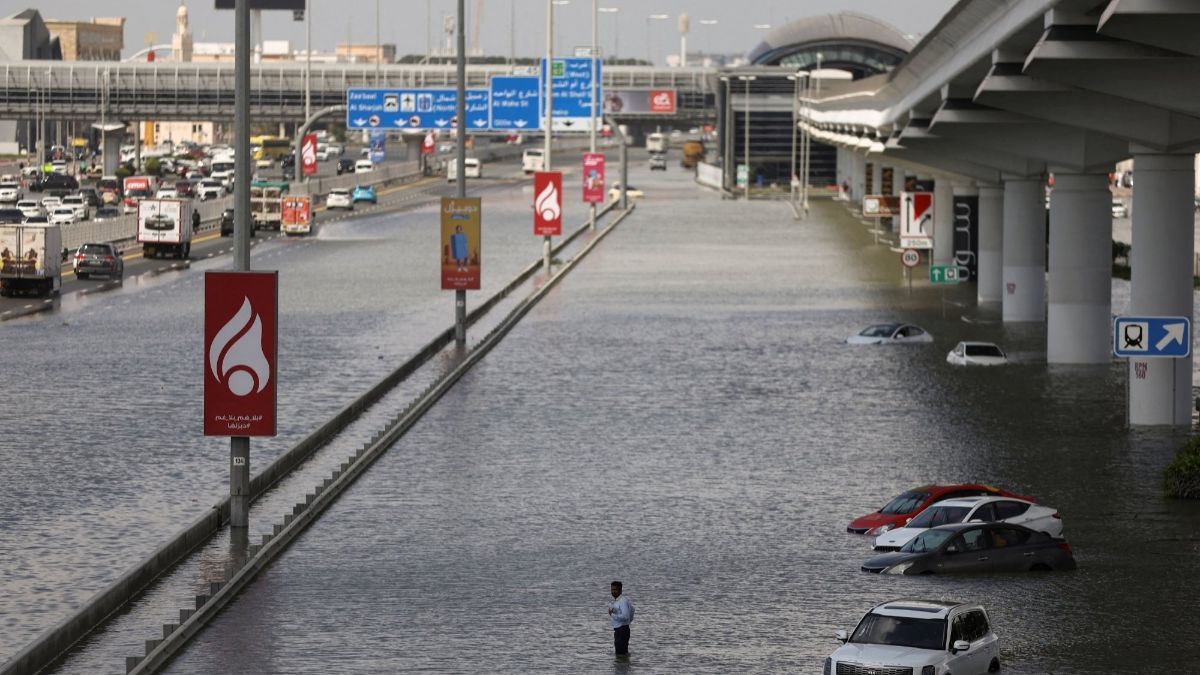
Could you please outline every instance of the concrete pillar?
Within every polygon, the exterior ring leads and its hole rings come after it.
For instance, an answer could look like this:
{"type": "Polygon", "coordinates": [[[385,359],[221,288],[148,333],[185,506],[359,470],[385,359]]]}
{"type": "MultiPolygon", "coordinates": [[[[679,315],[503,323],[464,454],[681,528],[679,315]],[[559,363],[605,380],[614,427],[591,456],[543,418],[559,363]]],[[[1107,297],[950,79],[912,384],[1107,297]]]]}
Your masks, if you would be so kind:
{"type": "Polygon", "coordinates": [[[861,210],[862,198],[865,192],[866,178],[866,159],[864,155],[857,151],[853,151],[854,163],[854,174],[851,182],[853,194],[853,200],[861,210]]]}
{"type": "MultiPolygon", "coordinates": [[[[1145,316],[1193,316],[1193,254],[1195,242],[1193,220],[1194,161],[1191,155],[1138,154],[1134,155],[1136,170],[1132,216],[1132,273],[1130,315],[1145,316]]],[[[1192,373],[1193,357],[1180,359],[1128,359],[1128,414],[1130,425],[1190,425],[1192,373]]]]}
{"type": "Polygon", "coordinates": [[[1045,295],[1046,291],[1046,220],[1044,180],[1038,179],[1004,180],[1002,258],[1003,295],[1002,316],[1004,322],[1043,322],[1046,317],[1045,295]]]}
{"type": "Polygon", "coordinates": [[[872,163],[872,193],[879,195],[883,194],[882,187],[882,173],[883,167],[882,163],[877,160],[872,163]]]}
{"type": "Polygon", "coordinates": [[[1055,172],[1055,187],[1051,196],[1049,259],[1049,293],[1047,339],[1047,359],[1049,363],[1094,364],[1111,362],[1111,197],[1106,174],[1071,174],[1055,172]]]}
{"type": "Polygon", "coordinates": [[[992,184],[983,184],[978,187],[978,218],[977,303],[992,303],[1001,302],[1003,295],[1002,255],[1004,190],[1000,186],[992,184]]]}
{"type": "MultiPolygon", "coordinates": [[[[904,191],[904,187],[906,175],[904,169],[900,167],[894,167],[893,174],[893,181],[892,194],[899,197],[904,191]]],[[[891,220],[892,228],[892,233],[899,234],[901,225],[900,220],[900,216],[893,216],[891,220]]]]}
{"type": "Polygon", "coordinates": [[[952,264],[953,258],[953,195],[954,186],[949,177],[939,174],[935,177],[934,190],[934,245],[932,255],[933,264],[942,265],[952,264]]]}
{"type": "Polygon", "coordinates": [[[109,130],[104,136],[102,151],[103,163],[103,175],[109,176],[114,175],[119,164],[120,152],[120,148],[123,138],[123,134],[109,130]]]}

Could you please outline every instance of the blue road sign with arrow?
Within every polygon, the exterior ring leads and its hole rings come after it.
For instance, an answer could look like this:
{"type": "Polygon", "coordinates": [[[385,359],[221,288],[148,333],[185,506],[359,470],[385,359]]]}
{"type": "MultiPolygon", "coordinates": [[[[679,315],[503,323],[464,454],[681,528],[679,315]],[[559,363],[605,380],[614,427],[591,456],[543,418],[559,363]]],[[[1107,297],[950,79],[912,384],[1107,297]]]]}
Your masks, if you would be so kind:
{"type": "MultiPolygon", "coordinates": [[[[394,131],[448,130],[454,128],[457,103],[456,89],[352,89],[347,91],[347,129],[376,129],[394,131]]],[[[490,110],[489,93],[487,89],[466,89],[467,128],[483,130],[488,127],[490,110]]]]}
{"type": "Polygon", "coordinates": [[[491,128],[495,130],[537,130],[542,126],[541,95],[538,76],[493,76],[490,81],[491,128]]]}
{"type": "MultiPolygon", "coordinates": [[[[553,84],[553,127],[555,131],[586,131],[590,130],[589,121],[592,116],[592,77],[593,59],[589,57],[568,58],[554,59],[551,80],[553,84]]],[[[598,85],[596,112],[598,117],[602,109],[603,93],[598,85]]],[[[602,63],[596,58],[595,68],[598,82],[602,82],[602,63]]],[[[547,73],[546,61],[543,57],[541,61],[542,81],[547,73]]]]}
{"type": "Polygon", "coordinates": [[[1119,357],[1154,358],[1183,358],[1189,356],[1191,344],[1190,329],[1191,320],[1187,317],[1138,317],[1122,316],[1114,318],[1114,354],[1119,357]]]}

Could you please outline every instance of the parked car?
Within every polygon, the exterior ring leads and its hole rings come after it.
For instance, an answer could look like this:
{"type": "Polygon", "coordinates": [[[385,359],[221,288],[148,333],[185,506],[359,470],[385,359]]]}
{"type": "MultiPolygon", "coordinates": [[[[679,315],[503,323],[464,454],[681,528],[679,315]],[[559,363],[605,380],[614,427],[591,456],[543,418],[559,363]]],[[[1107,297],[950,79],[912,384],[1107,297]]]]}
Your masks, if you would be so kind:
{"type": "Polygon", "coordinates": [[[1060,514],[1054,508],[1035,504],[1029,501],[1005,497],[967,497],[948,500],[932,505],[902,527],[891,530],[877,537],[873,547],[878,551],[897,551],[909,541],[925,530],[942,525],[974,521],[983,522],[1002,522],[1022,525],[1057,537],[1062,536],[1063,528],[1060,514]]]}
{"type": "Polygon", "coordinates": [[[1126,218],[1129,214],[1128,209],[1124,203],[1124,202],[1119,199],[1114,198],[1112,201],[1112,218],[1126,218]]]}
{"type": "Polygon", "coordinates": [[[651,153],[649,157],[649,168],[651,171],[656,170],[660,170],[667,171],[667,164],[666,155],[662,153],[651,153]]]}
{"type": "Polygon", "coordinates": [[[960,484],[940,485],[932,484],[918,487],[904,492],[892,499],[876,512],[856,518],[847,527],[847,532],[876,536],[902,526],[931,505],[950,499],[979,496],[1003,496],[1035,502],[1031,497],[1018,495],[994,486],[982,484],[960,484]]]}
{"type": "Polygon", "coordinates": [[[947,362],[953,365],[974,366],[994,366],[1007,364],[1008,360],[1004,351],[994,343],[984,342],[971,342],[965,341],[958,343],[955,347],[947,356],[947,362]]]}
{"type": "Polygon", "coordinates": [[[1019,525],[1006,523],[957,523],[944,525],[927,530],[908,542],[898,551],[876,556],[863,563],[861,568],[863,572],[915,575],[951,573],[968,573],[1073,570],[1076,565],[1070,545],[1063,539],[1019,525]]]}
{"type": "Polygon", "coordinates": [[[347,209],[353,209],[353,200],[349,189],[340,188],[332,189],[328,194],[326,200],[326,209],[332,209],[338,208],[347,209]]]}
{"type": "Polygon", "coordinates": [[[77,251],[73,259],[73,268],[77,278],[86,279],[93,275],[100,275],[115,279],[122,279],[124,270],[123,259],[113,243],[84,243],[77,251]]]}
{"type": "Polygon", "coordinates": [[[77,195],[63,197],[61,205],[65,207],[69,207],[75,210],[76,218],[77,221],[86,221],[90,219],[90,208],[87,204],[83,196],[77,195]]]}
{"type": "Polygon", "coordinates": [[[73,208],[64,206],[59,206],[49,211],[49,221],[51,224],[64,225],[70,225],[76,223],[76,212],[73,208]]]}
{"type": "Polygon", "coordinates": [[[934,674],[975,675],[998,672],[1001,668],[999,642],[991,627],[986,611],[979,605],[933,600],[904,599],[891,601],[874,607],[865,615],[851,634],[839,629],[835,636],[844,643],[825,660],[824,672],[829,674],[924,675],[934,674]]]}
{"type": "Polygon", "coordinates": [[[336,170],[336,175],[342,175],[346,173],[354,173],[355,161],[347,158],[338,159],[336,170]]]}
{"type": "Polygon", "coordinates": [[[0,208],[0,224],[18,224],[26,222],[27,218],[22,210],[15,208],[0,208]]]}
{"type": "Polygon", "coordinates": [[[933,337],[923,329],[911,324],[891,323],[889,324],[877,324],[869,326],[858,333],[847,338],[846,343],[855,345],[876,344],[933,343],[933,337]]]}
{"type": "MultiPolygon", "coordinates": [[[[617,201],[620,199],[621,185],[619,182],[614,182],[609,191],[609,195],[610,201],[617,201]]],[[[639,189],[632,185],[627,188],[627,197],[630,199],[644,198],[644,193],[639,189]]]]}
{"type": "Polygon", "coordinates": [[[221,181],[212,179],[203,179],[200,183],[197,189],[198,195],[201,200],[215,199],[224,196],[225,192],[225,188],[221,181]]]}
{"type": "Polygon", "coordinates": [[[360,159],[354,163],[354,173],[358,174],[361,173],[371,173],[374,169],[374,164],[368,159],[360,159]]]}
{"type": "Polygon", "coordinates": [[[111,206],[102,206],[97,210],[93,220],[99,222],[116,219],[122,217],[122,212],[119,208],[111,206]]]}
{"type": "Polygon", "coordinates": [[[370,185],[357,185],[353,190],[351,197],[351,201],[355,204],[361,201],[367,201],[373,204],[377,204],[377,195],[374,187],[370,185]]]}
{"type": "Polygon", "coordinates": [[[41,215],[41,208],[38,202],[33,200],[21,200],[16,203],[15,208],[21,211],[26,218],[34,216],[41,215]]]}

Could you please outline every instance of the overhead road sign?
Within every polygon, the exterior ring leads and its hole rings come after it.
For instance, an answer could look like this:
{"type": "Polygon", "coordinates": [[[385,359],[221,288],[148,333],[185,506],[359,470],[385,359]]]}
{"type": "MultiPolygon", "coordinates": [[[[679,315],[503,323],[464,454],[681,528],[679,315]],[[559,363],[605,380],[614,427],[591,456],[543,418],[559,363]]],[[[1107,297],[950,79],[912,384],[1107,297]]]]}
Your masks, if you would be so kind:
{"type": "Polygon", "coordinates": [[[1187,317],[1141,317],[1119,316],[1114,318],[1114,354],[1119,357],[1156,358],[1185,358],[1190,354],[1191,338],[1191,320],[1187,317]]]}
{"type": "MultiPolygon", "coordinates": [[[[453,89],[396,89],[352,88],[347,91],[347,129],[371,129],[406,131],[447,130],[456,127],[457,91],[453,89]]],[[[469,130],[486,130],[489,124],[489,91],[485,89],[466,89],[467,126],[469,130]]]]}
{"type": "Polygon", "coordinates": [[[535,130],[541,128],[543,119],[539,77],[533,76],[493,76],[489,84],[491,111],[490,128],[494,130],[535,130]]]}
{"type": "Polygon", "coordinates": [[[901,219],[900,246],[904,248],[925,249],[933,249],[934,225],[933,192],[902,192],[900,197],[901,219]]]}
{"type": "MultiPolygon", "coordinates": [[[[554,60],[551,80],[553,84],[553,108],[552,123],[554,131],[589,131],[592,117],[592,73],[594,65],[598,82],[602,82],[602,65],[600,61],[590,58],[563,58],[554,60]]],[[[545,86],[547,72],[546,61],[543,57],[541,61],[542,84],[545,86]]],[[[596,85],[596,95],[603,101],[602,86],[596,85]]],[[[595,112],[598,117],[602,113],[598,104],[595,112]]]]}
{"type": "Polygon", "coordinates": [[[886,217],[897,216],[902,213],[900,209],[901,203],[900,197],[881,195],[866,195],[863,199],[862,211],[864,217],[886,217]]]}
{"type": "Polygon", "coordinates": [[[968,280],[970,272],[967,268],[955,265],[931,265],[929,269],[930,278],[930,282],[935,285],[942,284],[957,284],[962,282],[968,280]]]}

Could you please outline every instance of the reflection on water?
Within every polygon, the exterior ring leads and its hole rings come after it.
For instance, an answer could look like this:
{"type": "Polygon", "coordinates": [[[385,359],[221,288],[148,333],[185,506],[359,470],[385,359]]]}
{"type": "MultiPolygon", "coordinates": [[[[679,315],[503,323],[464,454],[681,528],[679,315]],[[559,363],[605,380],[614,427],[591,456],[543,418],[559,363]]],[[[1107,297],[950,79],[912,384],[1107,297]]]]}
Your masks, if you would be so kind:
{"type": "MultiPolygon", "coordinates": [[[[635,214],[440,403],[171,666],[171,673],[218,673],[236,662],[248,672],[312,673],[417,670],[464,672],[818,672],[839,628],[850,628],[871,605],[905,595],[983,603],[1001,639],[1005,673],[1163,672],[1200,663],[1200,645],[1193,640],[1200,506],[1160,498],[1158,477],[1184,432],[1125,430],[1121,366],[1049,367],[1044,362],[1044,326],[995,323],[995,311],[972,309],[971,289],[906,291],[895,254],[871,245],[865,230],[832,204],[818,204],[814,223],[795,224],[783,204],[725,202],[697,190],[686,176],[670,171],[665,178],[636,177],[649,195],[635,214]],[[1033,496],[1060,510],[1079,564],[1077,573],[913,578],[863,574],[858,565],[870,555],[868,539],[844,533],[845,524],[906,489],[929,482],[983,481],[1033,496]],[[852,348],[841,341],[868,323],[899,319],[919,323],[936,337],[933,345],[852,348]],[[637,608],[629,663],[615,662],[604,604],[611,579],[621,579],[637,608]],[[961,339],[993,340],[1022,358],[1004,369],[964,369],[946,365],[945,354],[961,339]]],[[[1115,282],[1116,303],[1127,302],[1127,286],[1115,282]]]]}

